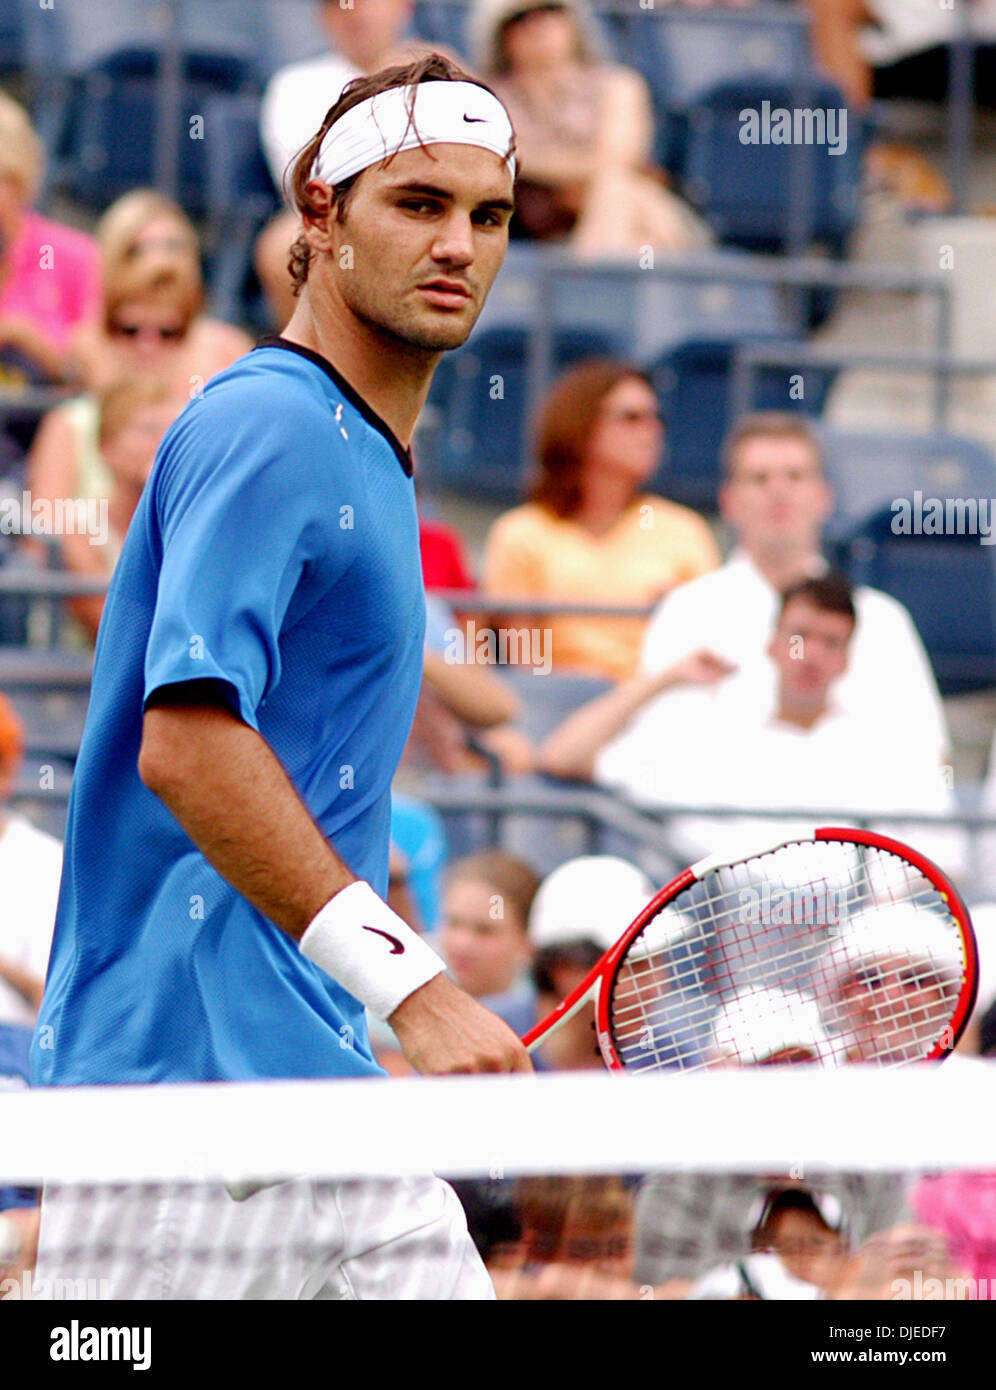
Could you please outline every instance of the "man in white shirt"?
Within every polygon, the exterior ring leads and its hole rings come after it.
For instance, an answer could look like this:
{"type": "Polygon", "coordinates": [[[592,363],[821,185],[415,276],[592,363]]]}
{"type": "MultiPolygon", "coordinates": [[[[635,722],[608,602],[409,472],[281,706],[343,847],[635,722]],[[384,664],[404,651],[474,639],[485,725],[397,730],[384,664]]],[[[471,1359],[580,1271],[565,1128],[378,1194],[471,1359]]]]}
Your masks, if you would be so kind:
{"type": "MultiPolygon", "coordinates": [[[[260,115],[260,137],[273,180],[283,193],[285,173],[294,157],[312,137],[348,82],[397,63],[406,63],[432,50],[457,58],[440,46],[403,38],[414,13],[414,0],[355,0],[347,7],[338,0],[324,0],[318,17],[330,43],[330,51],[318,57],[283,67],[272,76],[264,93],[260,115]]],[[[262,232],[256,244],[256,269],[276,326],[281,328],[291,316],[295,304],[287,267],[290,246],[295,238],[299,219],[290,211],[279,214],[262,232]]]]}
{"type": "MultiPolygon", "coordinates": [[[[837,697],[855,636],[855,609],[848,584],[837,576],[806,580],[787,590],[767,655],[775,674],[773,699],[766,706],[758,701],[753,669],[761,659],[760,651],[736,674],[708,652],[698,652],[653,677],[639,676],[578,710],[554,732],[540,750],[540,765],[555,776],[590,777],[647,806],[740,807],[755,813],[748,818],[682,813],[667,822],[667,839],[676,858],[689,864],[703,855],[790,836],[813,821],[756,814],[766,809],[828,812],[845,821],[863,813],[892,810],[944,816],[951,810],[951,795],[936,764],[924,747],[896,737],[895,724],[873,714],[861,716],[842,707],[837,697]]],[[[950,869],[961,867],[961,839],[948,830],[917,828],[907,838],[950,869]]],[[[901,828],[892,823],[876,827],[901,836],[901,828]]]]}
{"type": "MultiPolygon", "coordinates": [[[[720,494],[721,513],[735,534],[736,546],[723,567],[674,589],[659,606],[647,628],[640,667],[647,674],[661,671],[702,647],[741,669],[743,682],[755,687],[740,698],[751,698],[756,708],[769,708],[773,697],[774,668],[756,659],[770,638],[784,590],[806,578],[826,573],[827,565],[820,552],[821,534],[834,502],[823,472],[819,444],[806,422],[798,416],[772,412],[745,416],[733,430],[724,448],[725,479],[720,494]]],[[[926,653],[906,608],[890,596],[863,586],[853,594],[858,617],[847,670],[833,690],[840,711],[865,718],[884,719],[942,764],[947,763],[950,738],[937,687],[926,653]]]]}

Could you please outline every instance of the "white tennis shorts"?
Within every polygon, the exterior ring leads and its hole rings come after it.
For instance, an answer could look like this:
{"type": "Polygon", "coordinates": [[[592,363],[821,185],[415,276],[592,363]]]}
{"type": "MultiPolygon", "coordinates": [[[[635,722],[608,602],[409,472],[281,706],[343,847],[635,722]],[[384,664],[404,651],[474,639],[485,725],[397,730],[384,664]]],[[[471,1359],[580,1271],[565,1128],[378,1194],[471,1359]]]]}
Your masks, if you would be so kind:
{"type": "Polygon", "coordinates": [[[296,1179],[260,1188],[243,1197],[219,1184],[167,1184],[105,1187],[49,1186],[43,1192],[39,1253],[34,1278],[35,1297],[50,1299],[70,1296],[113,1299],[332,1300],[493,1299],[491,1280],[468,1234],[464,1212],[452,1188],[433,1176],[330,1182],[296,1179]]]}

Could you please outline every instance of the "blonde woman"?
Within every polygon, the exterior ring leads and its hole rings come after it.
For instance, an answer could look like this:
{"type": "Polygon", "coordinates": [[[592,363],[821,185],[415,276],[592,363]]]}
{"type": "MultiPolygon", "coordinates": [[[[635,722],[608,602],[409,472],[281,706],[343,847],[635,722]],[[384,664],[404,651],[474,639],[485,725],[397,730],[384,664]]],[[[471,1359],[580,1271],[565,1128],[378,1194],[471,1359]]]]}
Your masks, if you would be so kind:
{"type": "Polygon", "coordinates": [[[203,315],[204,290],[201,273],[199,244],[193,227],[180,207],[153,190],[135,190],[116,201],[97,224],[97,236],[102,258],[105,295],[102,319],[75,335],[74,348],[84,380],[95,390],[129,372],[148,368],[169,377],[176,389],[191,395],[211,377],[251,349],[253,343],[245,333],[229,324],[203,315]]]}

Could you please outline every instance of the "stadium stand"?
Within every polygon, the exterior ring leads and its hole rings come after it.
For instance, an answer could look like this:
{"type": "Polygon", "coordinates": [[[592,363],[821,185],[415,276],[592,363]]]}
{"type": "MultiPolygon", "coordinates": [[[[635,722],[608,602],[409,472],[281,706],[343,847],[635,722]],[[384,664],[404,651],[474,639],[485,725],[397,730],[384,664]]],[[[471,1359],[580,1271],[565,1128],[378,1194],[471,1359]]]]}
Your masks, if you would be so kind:
{"type": "Polygon", "coordinates": [[[842,93],[831,84],[755,77],[723,83],[702,94],[690,111],[684,188],[722,241],[757,251],[799,253],[814,244],[823,246],[836,256],[841,256],[858,219],[860,175],[864,141],[859,121],[852,119],[832,143],[777,143],[764,140],[760,125],[764,111],[833,113],[846,110],[842,93]],[[757,112],[762,143],[745,143],[744,112],[757,112]]]}
{"type": "Polygon", "coordinates": [[[996,672],[996,564],[991,543],[981,542],[978,530],[957,529],[957,520],[943,523],[942,533],[923,532],[923,495],[906,493],[866,519],[853,533],[844,547],[845,562],[853,581],[883,590],[902,602],[910,612],[928,652],[943,696],[991,690],[996,672]],[[914,530],[910,535],[901,530],[902,504],[906,504],[914,530]]]}
{"type": "Polygon", "coordinates": [[[830,523],[831,534],[842,536],[852,531],[894,500],[918,488],[927,496],[946,498],[988,498],[996,496],[996,461],[990,449],[976,440],[947,434],[865,433],[822,427],[819,432],[823,444],[826,469],[835,491],[835,511],[830,523]]]}

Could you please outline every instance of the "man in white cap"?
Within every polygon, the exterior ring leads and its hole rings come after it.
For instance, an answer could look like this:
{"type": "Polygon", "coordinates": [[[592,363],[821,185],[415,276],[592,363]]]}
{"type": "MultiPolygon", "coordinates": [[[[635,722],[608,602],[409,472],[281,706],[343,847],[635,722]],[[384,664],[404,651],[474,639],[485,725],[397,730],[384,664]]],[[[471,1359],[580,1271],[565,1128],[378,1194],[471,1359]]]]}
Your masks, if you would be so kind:
{"type": "MultiPolygon", "coordinates": [[[[638,867],[613,855],[581,856],[563,863],[545,878],[532,903],[529,918],[529,938],[535,953],[531,972],[536,991],[536,1021],[541,1021],[573,991],[594,965],[646,905],[654,893],[653,885],[638,867]]],[[[571,1070],[603,1067],[595,1033],[593,1004],[589,1004],[547,1037],[535,1059],[538,1069],[571,1070]]]]}
{"type": "Polygon", "coordinates": [[[933,921],[925,911],[909,903],[884,903],[853,916],[841,933],[829,941],[826,962],[821,972],[823,987],[823,1016],[828,1029],[841,1035],[849,1061],[876,1062],[892,1065],[923,1060],[937,1044],[946,1042],[952,1011],[964,976],[965,964],[958,930],[939,913],[933,921]]]}
{"type": "MultiPolygon", "coordinates": [[[[269,340],[209,383],[166,434],[108,595],[69,819],[52,961],[31,1063],[36,1086],[381,1075],[369,1047],[364,1010],[391,1024],[412,1067],[426,1073],[529,1070],[529,1059],[516,1034],[445,977],[443,960],[386,905],[391,784],[410,724],[422,676],[424,608],[409,441],[440,355],[467,339],[505,254],[514,178],[512,125],[498,99],[443,58],[432,58],[352,84],[297,161],[293,186],[304,228],[294,254],[299,304],[283,338],[269,340]]],[[[74,1210],[72,1189],[43,1202],[41,1270],[61,1276],[59,1249],[75,1249],[74,1276],[101,1276],[115,1297],[472,1297],[491,1291],[454,1196],[444,1183],[297,1184],[279,1219],[289,1245],[317,1243],[316,1261],[212,1262],[183,1254],[195,1216],[181,1193],[133,1199],[149,1245],[115,1256],[127,1193],[97,1211],[74,1210]]],[[[271,1188],[234,1203],[222,1188],[206,1200],[235,1245],[265,1224],[271,1188]]]]}

